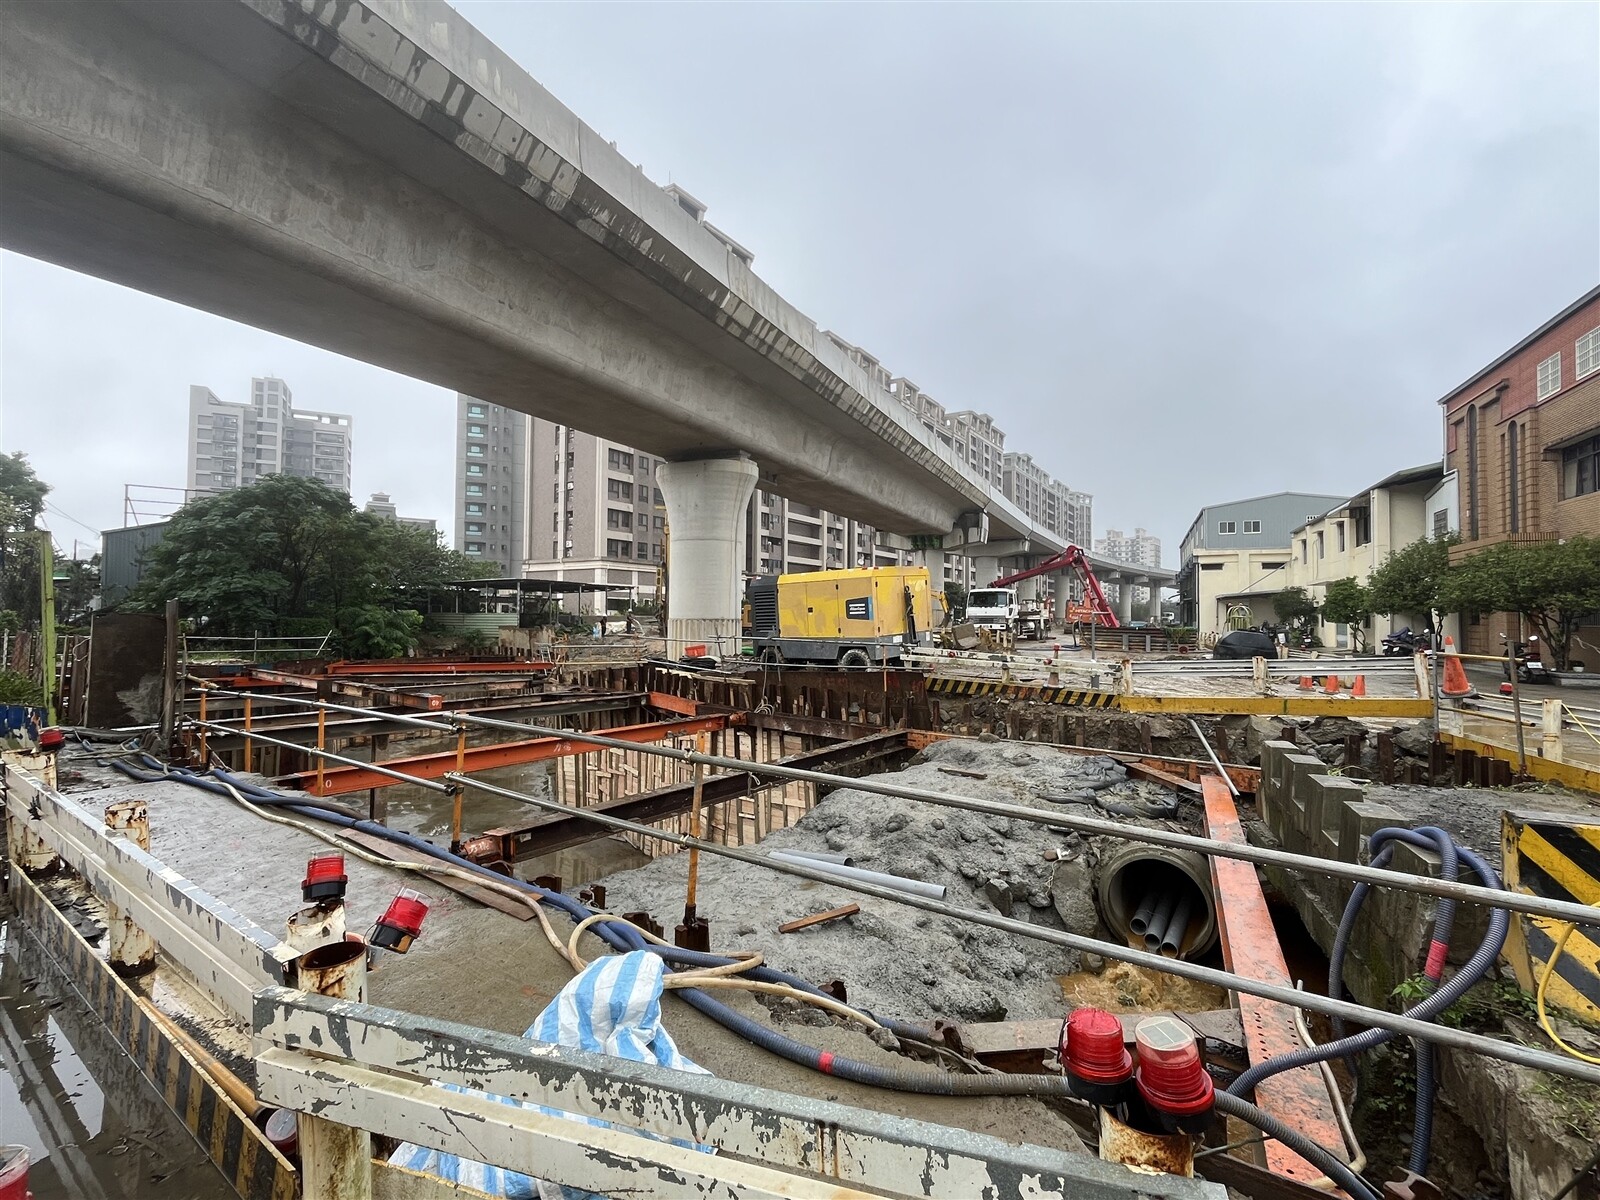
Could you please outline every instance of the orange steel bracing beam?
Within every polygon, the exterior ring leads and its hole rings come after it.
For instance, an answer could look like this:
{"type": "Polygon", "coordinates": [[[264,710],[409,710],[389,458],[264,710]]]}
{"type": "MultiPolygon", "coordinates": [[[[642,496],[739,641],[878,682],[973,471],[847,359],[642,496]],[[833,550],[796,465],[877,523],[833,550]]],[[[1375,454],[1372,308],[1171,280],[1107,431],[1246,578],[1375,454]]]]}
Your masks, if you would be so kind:
{"type": "MultiPolygon", "coordinates": [[[[567,738],[543,737],[526,740],[466,748],[461,760],[461,769],[467,773],[576,755],[597,749],[593,744],[567,738]]],[[[291,776],[291,780],[310,795],[331,796],[396,785],[403,781],[367,768],[342,766],[325,770],[320,779],[314,769],[291,776]]],[[[725,729],[738,718],[726,713],[692,719],[629,726],[597,731],[597,735],[642,744],[725,729]]],[[[379,766],[420,779],[435,779],[458,769],[457,751],[453,748],[448,751],[380,761],[379,766]]]]}
{"type": "MultiPolygon", "coordinates": [[[[1215,857],[1210,860],[1225,969],[1240,975],[1290,988],[1294,987],[1253,863],[1215,857]]],[[[1255,1088],[1255,1102],[1261,1109],[1339,1154],[1345,1146],[1330,1097],[1318,1068],[1313,1065],[1286,1071],[1264,1080],[1255,1088]]],[[[1236,995],[1251,1065],[1302,1047],[1290,1008],[1283,1004],[1240,993],[1236,995]]],[[[1225,783],[1213,772],[1202,779],[1208,838],[1240,844],[1246,841],[1234,801],[1225,783]]],[[[1266,1141],[1266,1166],[1271,1173],[1309,1184],[1323,1173],[1277,1141],[1266,1141]]]]}

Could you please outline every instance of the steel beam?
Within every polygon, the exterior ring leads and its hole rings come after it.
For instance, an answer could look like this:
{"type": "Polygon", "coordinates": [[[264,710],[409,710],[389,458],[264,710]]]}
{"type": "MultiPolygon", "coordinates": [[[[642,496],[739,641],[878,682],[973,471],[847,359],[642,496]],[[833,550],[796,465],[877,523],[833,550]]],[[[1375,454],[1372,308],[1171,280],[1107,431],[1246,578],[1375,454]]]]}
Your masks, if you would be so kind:
{"type": "MultiPolygon", "coordinates": [[[[1210,860],[1216,903],[1216,913],[1225,967],[1230,971],[1282,987],[1294,987],[1255,867],[1237,860],[1214,857],[1210,860]]],[[[1261,1081],[1255,1088],[1255,1102],[1261,1109],[1324,1146],[1338,1147],[1344,1143],[1327,1087],[1316,1065],[1310,1065],[1281,1072],[1261,1081]]],[[[1237,997],[1248,1054],[1253,1066],[1302,1048],[1291,1007],[1262,997],[1240,992],[1237,997]]],[[[1223,842],[1243,843],[1246,839],[1228,788],[1217,775],[1207,775],[1202,782],[1208,836],[1223,842]]],[[[1271,1173],[1308,1184],[1324,1173],[1276,1140],[1266,1141],[1266,1164],[1271,1173]]]]}
{"type": "Polygon", "coordinates": [[[979,1196],[1072,1197],[1076,1200],[1221,1200],[1223,1188],[1192,1179],[1142,1174],[1080,1155],[665,1068],[362,1005],[272,987],[258,994],[255,1018],[258,1074],[263,1100],[397,1136],[432,1148],[606,1194],[833,1197],[864,1195],[924,1196],[934,1200],[964,1200],[979,1196]],[[548,1116],[426,1086],[417,1077],[503,1095],[669,1138],[716,1147],[715,1157],[558,1118],[559,1131],[547,1128],[548,1116]],[[668,1165],[682,1180],[660,1173],[668,1165]]]}
{"type": "MultiPolygon", "coordinates": [[[[462,852],[478,862],[516,862],[609,836],[611,831],[581,816],[551,815],[523,826],[494,829],[466,841],[462,852]]],[[[779,764],[804,769],[828,770],[840,775],[877,769],[911,753],[906,731],[891,731],[782,758],[779,764]]],[[[592,806],[592,810],[636,822],[650,822],[688,810],[692,805],[694,785],[687,782],[592,806]]],[[[703,785],[702,808],[724,803],[768,784],[758,776],[743,770],[706,777],[703,785]]]]}
{"type": "Polygon", "coordinates": [[[1353,718],[1425,718],[1433,715],[1432,699],[1308,695],[1295,697],[1236,697],[1117,695],[1111,707],[1124,712],[1187,715],[1339,716],[1353,718]]]}
{"type": "MultiPolygon", "coordinates": [[[[593,745],[563,737],[537,737],[525,740],[467,748],[459,757],[455,750],[387,760],[369,767],[344,766],[323,771],[320,787],[315,769],[289,776],[293,784],[314,796],[332,796],[408,782],[394,777],[395,773],[412,779],[435,779],[459,769],[468,774],[500,767],[525,764],[594,751],[593,745]]],[[[719,714],[707,717],[620,727],[600,732],[607,737],[635,745],[726,729],[737,718],[719,714]]]]}

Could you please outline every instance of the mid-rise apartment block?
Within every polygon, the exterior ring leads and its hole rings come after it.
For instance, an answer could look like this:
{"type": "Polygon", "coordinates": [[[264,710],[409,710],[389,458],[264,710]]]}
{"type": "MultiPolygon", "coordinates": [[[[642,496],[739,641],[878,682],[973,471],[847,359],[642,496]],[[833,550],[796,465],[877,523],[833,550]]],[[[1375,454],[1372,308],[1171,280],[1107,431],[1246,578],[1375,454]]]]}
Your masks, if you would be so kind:
{"type": "Polygon", "coordinates": [[[1097,553],[1122,562],[1159,567],[1161,563],[1161,547],[1159,538],[1149,534],[1144,528],[1136,528],[1131,535],[1115,529],[1107,529],[1104,536],[1094,543],[1094,548],[1097,553]]]}
{"type": "Polygon", "coordinates": [[[407,517],[399,514],[397,506],[386,492],[373,493],[363,507],[364,512],[399,524],[427,530],[437,534],[437,523],[433,518],[407,517]]]}
{"type": "MultiPolygon", "coordinates": [[[[1439,400],[1444,422],[1444,469],[1455,478],[1461,542],[1451,552],[1456,562],[1500,542],[1543,542],[1600,531],[1600,288],[1595,288],[1550,319],[1439,400]]],[[[1502,652],[1501,634],[1514,635],[1515,619],[1505,614],[1478,613],[1461,617],[1465,652],[1494,655],[1502,652]]],[[[1587,622],[1575,632],[1575,654],[1592,672],[1600,663],[1600,622],[1587,622]]],[[[1431,519],[1437,529],[1439,505],[1431,519]]]]}
{"type": "Polygon", "coordinates": [[[351,487],[352,421],[350,415],[293,409],[291,391],[282,379],[259,377],[253,380],[249,403],[224,401],[208,388],[196,384],[190,388],[187,477],[186,487],[191,494],[201,495],[249,485],[270,474],[281,474],[314,479],[348,495],[351,487]]]}

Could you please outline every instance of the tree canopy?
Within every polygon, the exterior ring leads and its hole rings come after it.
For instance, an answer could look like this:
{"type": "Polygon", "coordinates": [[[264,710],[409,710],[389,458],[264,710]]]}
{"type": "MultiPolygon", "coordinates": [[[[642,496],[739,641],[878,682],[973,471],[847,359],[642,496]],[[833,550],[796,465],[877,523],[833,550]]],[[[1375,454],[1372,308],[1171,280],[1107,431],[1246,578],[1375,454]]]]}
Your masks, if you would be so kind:
{"type": "Polygon", "coordinates": [[[193,501],[173,516],[160,543],[148,552],[145,575],[124,606],[152,611],[177,598],[186,617],[204,619],[207,632],[237,635],[308,631],[313,624],[337,630],[342,652],[353,657],[395,657],[411,647],[422,621],[416,610],[447,580],[482,577],[494,567],[442,547],[437,533],[356,510],[347,496],[313,480],[274,474],[246,487],[193,501]]]}
{"type": "Polygon", "coordinates": [[[1580,534],[1560,541],[1498,543],[1470,556],[1450,570],[1443,584],[1444,605],[1455,612],[1516,612],[1542,638],[1552,654],[1557,671],[1569,669],[1572,635],[1581,622],[1600,609],[1600,538],[1580,534]]]}
{"type": "Polygon", "coordinates": [[[1368,589],[1352,577],[1330,581],[1326,586],[1322,608],[1322,615],[1325,620],[1349,626],[1354,650],[1360,652],[1364,647],[1366,631],[1365,626],[1373,611],[1368,589]]]}
{"type": "Polygon", "coordinates": [[[1449,551],[1460,538],[1453,534],[1438,539],[1422,538],[1391,554],[1388,559],[1374,570],[1367,583],[1368,597],[1372,612],[1387,614],[1421,614],[1431,627],[1433,609],[1451,609],[1442,594],[1445,579],[1450,573],[1449,551]]]}
{"type": "Polygon", "coordinates": [[[1277,618],[1286,624],[1292,632],[1302,636],[1315,633],[1315,622],[1321,609],[1303,587],[1296,586],[1283,589],[1272,598],[1277,618]]]}
{"type": "Polygon", "coordinates": [[[0,610],[15,612],[23,626],[38,622],[40,609],[40,584],[38,561],[37,521],[44,511],[49,485],[38,478],[24,452],[0,456],[0,610]]]}

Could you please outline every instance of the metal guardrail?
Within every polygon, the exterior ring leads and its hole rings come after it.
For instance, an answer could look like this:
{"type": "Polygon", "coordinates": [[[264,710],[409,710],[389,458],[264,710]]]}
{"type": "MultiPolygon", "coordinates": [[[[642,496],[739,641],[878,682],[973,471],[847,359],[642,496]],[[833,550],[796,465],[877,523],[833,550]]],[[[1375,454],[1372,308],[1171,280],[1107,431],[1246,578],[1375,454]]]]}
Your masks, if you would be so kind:
{"type": "Polygon", "coordinates": [[[430,1149],[604,1195],[674,1198],[688,1196],[795,1197],[920,1196],[938,1200],[1007,1195],[1080,1200],[1222,1200],[1222,1186],[1173,1175],[1141,1174],[1085,1156],[647,1064],[282,988],[268,988],[255,998],[256,1073],[263,1101],[345,1126],[393,1136],[430,1149]],[[417,1085],[419,1076],[613,1123],[605,1129],[479,1096],[417,1085]],[[629,1129],[689,1145],[634,1136],[629,1129]],[[693,1145],[716,1146],[712,1155],[693,1145]]]}
{"type": "Polygon", "coordinates": [[[103,818],[58,793],[27,772],[7,763],[0,766],[5,811],[17,843],[8,848],[15,861],[23,857],[18,845],[29,836],[81,876],[92,892],[113,907],[116,918],[131,921],[224,1010],[247,1022],[252,1011],[254,992],[265,985],[283,983],[298,951],[208,893],[128,839],[108,831],[103,818]]]}

